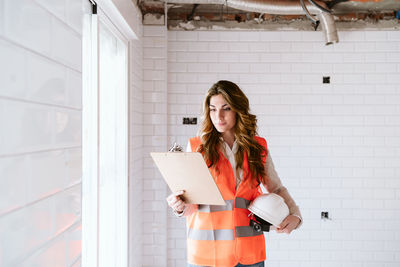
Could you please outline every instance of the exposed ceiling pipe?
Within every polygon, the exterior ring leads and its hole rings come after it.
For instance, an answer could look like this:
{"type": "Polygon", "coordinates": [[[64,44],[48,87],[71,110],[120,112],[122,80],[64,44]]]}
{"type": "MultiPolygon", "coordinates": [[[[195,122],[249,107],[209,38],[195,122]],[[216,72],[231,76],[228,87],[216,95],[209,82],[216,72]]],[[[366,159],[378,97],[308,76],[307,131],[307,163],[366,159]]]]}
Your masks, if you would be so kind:
{"type": "Polygon", "coordinates": [[[317,3],[315,0],[308,0],[309,2],[321,10],[329,13],[331,13],[333,12],[329,9],[325,8],[317,3]]]}
{"type": "Polygon", "coordinates": [[[311,15],[307,8],[304,2],[304,0],[300,0],[300,3],[303,9],[303,10],[308,18],[311,20],[316,30],[320,22],[317,18],[313,17],[312,13],[311,15]]]}
{"type": "MultiPolygon", "coordinates": [[[[303,9],[298,1],[286,0],[228,0],[228,6],[238,9],[247,11],[264,13],[280,15],[294,15],[303,14],[303,9]]],[[[307,3],[305,3],[307,10],[311,13],[316,15],[321,23],[323,29],[325,33],[326,46],[338,41],[338,36],[336,26],[334,20],[333,15],[328,12],[321,10],[320,7],[307,3]]],[[[329,9],[324,2],[314,0],[317,4],[325,9],[329,10],[329,9]]]]}
{"type": "Polygon", "coordinates": [[[335,41],[336,43],[339,41],[336,26],[334,20],[333,15],[325,12],[322,12],[319,14],[316,15],[319,16],[322,27],[325,32],[325,35],[326,45],[333,44],[335,41]]]}
{"type": "Polygon", "coordinates": [[[344,0],[333,0],[326,3],[330,10],[332,10],[336,15],[357,12],[363,13],[380,12],[391,12],[396,11],[400,9],[400,0],[350,0],[352,1],[344,0]]]}
{"type": "MultiPolygon", "coordinates": [[[[198,4],[226,4],[230,7],[246,11],[279,15],[299,15],[304,14],[303,8],[298,0],[225,0],[215,0],[168,0],[168,3],[198,4]]],[[[338,36],[336,26],[334,20],[333,15],[321,9],[330,10],[325,3],[319,0],[312,0],[318,5],[314,5],[309,3],[305,3],[307,10],[312,14],[316,15],[321,23],[323,29],[325,33],[326,45],[338,42],[338,36]]]]}

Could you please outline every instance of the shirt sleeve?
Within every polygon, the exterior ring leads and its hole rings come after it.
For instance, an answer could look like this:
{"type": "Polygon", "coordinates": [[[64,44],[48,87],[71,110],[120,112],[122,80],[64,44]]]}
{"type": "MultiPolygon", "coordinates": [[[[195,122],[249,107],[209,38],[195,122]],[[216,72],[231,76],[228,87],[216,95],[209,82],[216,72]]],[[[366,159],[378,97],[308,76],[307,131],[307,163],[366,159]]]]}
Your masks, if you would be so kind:
{"type": "Polygon", "coordinates": [[[191,149],[190,141],[188,141],[186,149],[186,152],[192,152],[191,149]]]}
{"type": "Polygon", "coordinates": [[[282,183],[275,169],[270,152],[268,149],[267,154],[267,158],[265,164],[265,169],[267,177],[266,182],[264,185],[268,193],[274,193],[282,197],[287,205],[289,209],[290,214],[295,216],[300,219],[300,224],[296,227],[299,228],[303,220],[299,208],[296,204],[294,200],[289,193],[287,189],[282,183]]]}

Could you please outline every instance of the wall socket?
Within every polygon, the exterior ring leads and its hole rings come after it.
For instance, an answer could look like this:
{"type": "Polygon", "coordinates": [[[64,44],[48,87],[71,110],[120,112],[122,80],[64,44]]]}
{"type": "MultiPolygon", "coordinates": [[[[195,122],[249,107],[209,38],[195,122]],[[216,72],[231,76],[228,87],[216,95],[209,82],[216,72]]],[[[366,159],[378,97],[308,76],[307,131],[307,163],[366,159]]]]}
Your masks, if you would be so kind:
{"type": "Polygon", "coordinates": [[[321,214],[321,219],[325,220],[328,219],[330,220],[329,215],[330,214],[326,211],[322,211],[321,214]]]}
{"type": "Polygon", "coordinates": [[[183,120],[183,124],[196,125],[197,123],[197,118],[195,117],[190,118],[188,117],[184,117],[183,120]]]}

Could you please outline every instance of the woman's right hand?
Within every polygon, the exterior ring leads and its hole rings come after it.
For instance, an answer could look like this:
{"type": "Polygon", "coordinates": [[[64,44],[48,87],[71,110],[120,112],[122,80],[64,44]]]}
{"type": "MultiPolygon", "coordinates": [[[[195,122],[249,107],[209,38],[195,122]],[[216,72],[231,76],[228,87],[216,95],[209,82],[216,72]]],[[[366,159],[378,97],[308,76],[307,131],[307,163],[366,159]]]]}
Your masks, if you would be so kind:
{"type": "Polygon", "coordinates": [[[182,199],[180,196],[184,194],[184,190],[180,190],[173,193],[166,198],[168,205],[175,211],[179,213],[182,213],[185,209],[186,204],[182,199]]]}

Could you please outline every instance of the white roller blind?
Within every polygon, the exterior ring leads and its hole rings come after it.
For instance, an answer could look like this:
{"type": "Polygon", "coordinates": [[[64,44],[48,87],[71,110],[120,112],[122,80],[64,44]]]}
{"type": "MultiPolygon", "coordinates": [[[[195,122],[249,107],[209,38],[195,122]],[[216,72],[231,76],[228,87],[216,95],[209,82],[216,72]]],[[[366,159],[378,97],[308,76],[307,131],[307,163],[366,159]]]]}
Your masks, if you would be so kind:
{"type": "Polygon", "coordinates": [[[98,7],[98,13],[85,18],[84,45],[84,65],[83,122],[83,208],[83,234],[83,247],[82,260],[83,266],[104,267],[114,266],[123,267],[128,266],[128,107],[128,42],[102,10],[98,7]]]}
{"type": "Polygon", "coordinates": [[[127,139],[128,130],[127,125],[127,100],[127,46],[110,26],[105,24],[104,20],[100,20],[99,27],[99,208],[99,266],[127,266],[127,241],[128,233],[127,229],[128,215],[128,195],[127,150],[128,146],[127,139]]]}

